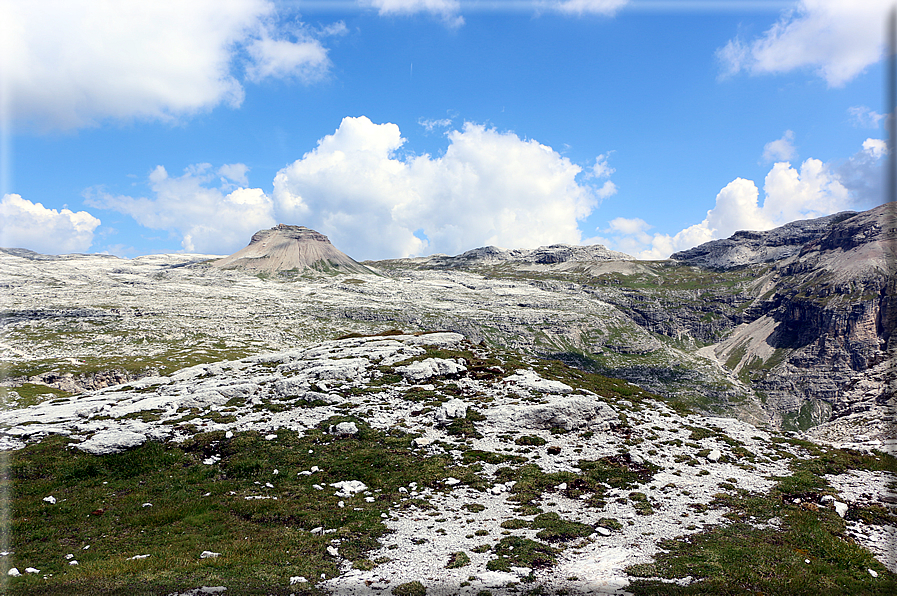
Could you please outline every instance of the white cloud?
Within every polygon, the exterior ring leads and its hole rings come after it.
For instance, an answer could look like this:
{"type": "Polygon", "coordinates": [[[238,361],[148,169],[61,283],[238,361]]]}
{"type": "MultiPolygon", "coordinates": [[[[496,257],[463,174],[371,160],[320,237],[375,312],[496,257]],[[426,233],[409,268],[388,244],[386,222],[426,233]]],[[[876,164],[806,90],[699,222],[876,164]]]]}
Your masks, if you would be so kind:
{"type": "Polygon", "coordinates": [[[743,70],[753,74],[782,73],[805,67],[813,68],[832,87],[841,87],[883,57],[883,45],[885,20],[894,0],[801,0],[795,9],[785,11],[777,22],[761,36],[748,42],[736,37],[716,53],[727,75],[733,75],[743,70]]]}
{"type": "Polygon", "coordinates": [[[278,173],[274,182],[274,197],[280,221],[309,226],[329,236],[336,246],[357,258],[385,258],[437,252],[455,254],[477,246],[533,247],[554,242],[578,243],[582,238],[576,223],[590,213],[604,195],[614,192],[609,180],[600,188],[576,180],[583,169],[540,143],[470,123],[447,134],[449,145],[442,157],[423,155],[400,159],[396,154],[405,141],[395,123],[375,124],[365,117],[345,118],[337,130],[319,141],[318,147],[278,173]],[[414,235],[421,230],[430,243],[414,235]]]}
{"type": "MultiPolygon", "coordinates": [[[[273,201],[259,188],[238,188],[226,194],[221,189],[208,186],[215,177],[209,164],[199,164],[188,168],[181,177],[171,179],[164,167],[158,166],[149,174],[149,182],[155,198],[115,196],[98,189],[89,189],[85,194],[88,204],[97,208],[109,209],[132,216],[139,224],[148,228],[172,231],[180,236],[184,251],[217,254],[229,254],[245,246],[254,232],[274,226],[273,201]]],[[[217,170],[221,176],[241,175],[242,164],[231,164],[217,170]]],[[[230,186],[226,184],[221,187],[230,190],[230,186]]]]}
{"type": "Polygon", "coordinates": [[[435,120],[433,119],[426,119],[420,118],[417,123],[425,128],[428,132],[432,132],[435,128],[447,128],[451,126],[452,120],[448,118],[435,120]]]}
{"type": "Polygon", "coordinates": [[[422,12],[427,12],[442,17],[447,24],[454,27],[464,25],[464,20],[460,13],[460,4],[458,0],[359,0],[359,5],[377,8],[380,15],[399,14],[414,14],[422,12]]]}
{"type": "Polygon", "coordinates": [[[552,9],[565,14],[573,14],[578,15],[589,14],[612,15],[629,2],[629,0],[564,0],[552,2],[549,5],[552,9]]]}
{"type": "Polygon", "coordinates": [[[787,162],[776,162],[764,179],[762,205],[759,190],[753,181],[736,177],[717,194],[714,208],[708,211],[705,219],[674,234],[648,233],[651,226],[642,220],[621,218],[611,221],[608,229],[600,230],[608,236],[603,241],[611,247],[645,259],[662,259],[677,251],[684,250],[714,239],[726,238],[740,230],[767,230],[795,220],[815,218],[842,211],[867,209],[884,201],[882,190],[883,169],[882,163],[886,150],[885,142],[879,139],[866,139],[862,150],[840,165],[825,164],[817,159],[806,159],[798,169],[787,162]]]}
{"type": "Polygon", "coordinates": [[[879,127],[879,122],[883,120],[886,116],[878,113],[865,106],[853,106],[848,109],[853,125],[857,127],[874,129],[879,127]]]}
{"type": "Polygon", "coordinates": [[[873,159],[878,159],[887,154],[887,142],[882,139],[867,138],[862,144],[863,152],[869,155],[873,159]]]}
{"type": "Polygon", "coordinates": [[[764,146],[763,155],[763,160],[767,162],[780,161],[789,161],[793,159],[798,155],[793,144],[794,134],[792,130],[786,130],[782,138],[768,143],[764,146]]]}
{"type": "Polygon", "coordinates": [[[72,212],[68,209],[57,210],[45,208],[41,203],[33,203],[16,194],[5,194],[0,201],[0,246],[11,248],[24,248],[46,254],[61,254],[87,251],[93,242],[94,230],[100,225],[101,221],[85,211],[72,212]]]}
{"type": "Polygon", "coordinates": [[[323,78],[329,70],[330,62],[327,56],[327,50],[316,40],[303,35],[295,42],[284,39],[273,38],[268,30],[264,29],[260,37],[251,41],[246,48],[253,61],[246,69],[248,79],[255,82],[270,78],[296,78],[305,82],[311,82],[323,78]]]}
{"type": "Polygon", "coordinates": [[[888,152],[886,140],[869,138],[862,143],[863,149],[852,156],[837,167],[838,178],[848,190],[852,198],[855,209],[866,209],[890,200],[885,195],[885,171],[886,157],[888,152]]]}
{"type": "Polygon", "coordinates": [[[330,66],[324,48],[311,33],[301,33],[295,43],[285,40],[285,31],[278,30],[274,3],[270,0],[192,0],[188,2],[69,0],[49,3],[26,0],[8,0],[0,3],[0,77],[12,121],[33,124],[42,129],[68,129],[94,125],[108,118],[125,120],[136,118],[170,120],[221,105],[240,106],[245,92],[238,78],[241,66],[252,81],[271,77],[297,77],[305,81],[315,79],[330,66]]]}
{"type": "Polygon", "coordinates": [[[217,170],[217,174],[222,177],[222,183],[235,183],[245,187],[248,186],[248,179],[247,174],[249,169],[245,164],[239,163],[233,164],[226,164],[222,166],[217,170]]]}

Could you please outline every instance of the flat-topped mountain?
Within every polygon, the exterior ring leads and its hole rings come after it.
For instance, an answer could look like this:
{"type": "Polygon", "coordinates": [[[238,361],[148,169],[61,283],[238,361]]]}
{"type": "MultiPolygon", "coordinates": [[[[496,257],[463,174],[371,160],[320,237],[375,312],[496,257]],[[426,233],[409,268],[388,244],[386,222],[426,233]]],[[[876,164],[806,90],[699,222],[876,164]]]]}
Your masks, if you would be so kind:
{"type": "Polygon", "coordinates": [[[296,271],[300,272],[310,269],[327,273],[337,272],[350,273],[371,273],[371,271],[332,245],[327,236],[306,227],[283,224],[279,224],[273,228],[255,233],[247,247],[229,256],[214,262],[215,267],[226,269],[240,268],[270,273],[282,271],[296,271]]]}

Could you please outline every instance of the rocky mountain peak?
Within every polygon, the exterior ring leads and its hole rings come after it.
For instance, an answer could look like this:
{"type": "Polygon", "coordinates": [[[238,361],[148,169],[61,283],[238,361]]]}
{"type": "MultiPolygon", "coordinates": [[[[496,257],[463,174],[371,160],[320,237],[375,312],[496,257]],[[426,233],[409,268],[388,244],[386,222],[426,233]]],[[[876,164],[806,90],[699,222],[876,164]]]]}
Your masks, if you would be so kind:
{"type": "Polygon", "coordinates": [[[828,233],[835,225],[856,215],[855,212],[847,211],[815,219],[794,221],[777,228],[766,231],[739,231],[726,239],[714,240],[684,251],[674,253],[670,258],[685,264],[724,269],[777,261],[799,254],[806,244],[819,239],[828,233]]]}
{"type": "Polygon", "coordinates": [[[252,237],[248,246],[234,254],[214,262],[213,266],[224,269],[246,269],[269,273],[288,271],[302,272],[310,269],[326,273],[371,273],[369,269],[360,264],[334,246],[325,235],[306,227],[281,223],[271,229],[257,231],[252,237]]]}

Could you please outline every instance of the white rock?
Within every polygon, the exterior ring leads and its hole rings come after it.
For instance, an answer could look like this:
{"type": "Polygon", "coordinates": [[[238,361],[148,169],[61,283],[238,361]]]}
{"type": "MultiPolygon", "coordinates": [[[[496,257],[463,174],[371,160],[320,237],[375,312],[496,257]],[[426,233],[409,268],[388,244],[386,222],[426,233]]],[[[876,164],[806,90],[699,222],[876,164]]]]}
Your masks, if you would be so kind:
{"type": "Polygon", "coordinates": [[[617,413],[605,403],[589,396],[578,395],[555,398],[550,403],[534,405],[507,405],[489,409],[487,416],[491,422],[508,426],[539,429],[548,429],[556,427],[572,430],[580,428],[588,428],[592,430],[607,430],[612,423],[620,422],[617,413]]]}
{"type": "Polygon", "coordinates": [[[65,559],[70,560],[74,558],[74,555],[70,553],[65,555],[65,559]]]}
{"type": "Polygon", "coordinates": [[[348,481],[344,481],[330,484],[330,486],[339,489],[337,493],[333,493],[337,496],[346,498],[363,491],[368,490],[368,487],[362,482],[355,480],[348,481]]]}
{"type": "Polygon", "coordinates": [[[142,445],[147,439],[146,435],[139,433],[129,431],[117,430],[108,430],[99,432],[86,441],[75,445],[78,449],[94,455],[104,455],[122,452],[128,449],[142,445]]]}
{"type": "Polygon", "coordinates": [[[453,486],[458,484],[462,481],[453,477],[449,477],[444,480],[445,484],[449,486],[453,486]]]}
{"type": "Polygon", "coordinates": [[[327,546],[327,551],[331,556],[335,557],[339,556],[338,550],[336,547],[332,546],[327,546]]]}
{"type": "Polygon", "coordinates": [[[148,507],[152,507],[153,505],[152,503],[146,502],[147,503],[143,503],[142,506],[144,508],[148,507]]]}
{"type": "Polygon", "coordinates": [[[323,532],[323,527],[319,527],[321,526],[317,527],[316,527],[311,530],[310,533],[315,534],[322,534],[323,532]]]}
{"type": "Polygon", "coordinates": [[[848,510],[848,504],[837,501],[834,501],[833,504],[835,510],[842,519],[846,514],[848,510]]]}
{"type": "Polygon", "coordinates": [[[342,422],[330,427],[330,433],[340,436],[349,436],[357,434],[359,430],[354,422],[342,422]]]}
{"type": "Polygon", "coordinates": [[[228,439],[232,438],[234,435],[234,433],[232,431],[228,430],[225,434],[225,438],[228,439]]]}
{"type": "MultiPolygon", "coordinates": [[[[145,559],[151,556],[150,554],[143,554],[141,555],[136,555],[129,558],[127,559],[130,560],[140,560],[145,559]]],[[[204,558],[206,557],[201,557],[204,558]]]]}
{"type": "Polygon", "coordinates": [[[341,500],[337,504],[339,508],[344,508],[345,506],[345,502],[341,500]]]}
{"type": "Polygon", "coordinates": [[[567,394],[573,392],[572,387],[561,382],[544,379],[539,376],[536,372],[529,370],[517,370],[516,373],[505,378],[505,381],[524,389],[541,393],[567,394]]]}
{"type": "Polygon", "coordinates": [[[433,439],[428,438],[424,437],[419,437],[414,439],[414,444],[418,447],[423,447],[429,445],[433,443],[433,439]]]}
{"type": "Polygon", "coordinates": [[[264,439],[269,441],[277,438],[277,434],[269,434],[264,437],[264,439]]]}
{"type": "Polygon", "coordinates": [[[596,531],[603,536],[609,536],[611,535],[611,531],[606,528],[600,526],[596,528],[596,531]]]}
{"type": "Polygon", "coordinates": [[[72,560],[67,563],[71,566],[75,566],[79,565],[78,561],[76,560],[72,560]]]}
{"type": "Polygon", "coordinates": [[[721,459],[722,455],[720,451],[718,449],[714,449],[710,451],[710,452],[707,456],[708,461],[717,462],[721,459]]]}
{"type": "Polygon", "coordinates": [[[874,570],[872,569],[868,569],[869,574],[874,578],[876,578],[878,577],[878,573],[874,570]]]}
{"type": "Polygon", "coordinates": [[[277,475],[279,474],[279,470],[278,469],[274,469],[272,473],[273,475],[277,475]]]}
{"type": "Polygon", "coordinates": [[[48,503],[51,504],[56,504],[57,501],[55,497],[51,496],[47,496],[42,499],[43,501],[48,503]]]}
{"type": "Polygon", "coordinates": [[[305,577],[301,576],[291,576],[289,581],[290,585],[293,585],[307,583],[308,580],[305,577]]]}
{"type": "Polygon", "coordinates": [[[440,376],[462,372],[467,370],[465,366],[453,360],[438,358],[428,358],[422,361],[414,362],[405,366],[396,367],[396,371],[410,381],[416,383],[435,376],[440,376]]]}
{"type": "Polygon", "coordinates": [[[828,503],[834,501],[834,497],[831,495],[825,495],[821,497],[820,502],[823,503],[828,503]]]}
{"type": "Polygon", "coordinates": [[[8,575],[12,577],[17,577],[21,575],[17,568],[14,567],[10,569],[9,568],[8,575]]]}
{"type": "Polygon", "coordinates": [[[452,419],[464,418],[466,416],[468,407],[466,403],[458,399],[451,399],[440,406],[434,414],[435,419],[438,424],[446,424],[452,419]]]}
{"type": "Polygon", "coordinates": [[[209,551],[203,551],[200,556],[201,559],[211,558],[215,558],[221,555],[220,554],[220,553],[209,551]]]}
{"type": "Polygon", "coordinates": [[[558,490],[566,490],[567,488],[567,483],[562,483],[554,487],[558,490]]]}
{"type": "Polygon", "coordinates": [[[25,573],[37,574],[41,571],[40,570],[33,567],[28,567],[25,569],[25,573]]]}

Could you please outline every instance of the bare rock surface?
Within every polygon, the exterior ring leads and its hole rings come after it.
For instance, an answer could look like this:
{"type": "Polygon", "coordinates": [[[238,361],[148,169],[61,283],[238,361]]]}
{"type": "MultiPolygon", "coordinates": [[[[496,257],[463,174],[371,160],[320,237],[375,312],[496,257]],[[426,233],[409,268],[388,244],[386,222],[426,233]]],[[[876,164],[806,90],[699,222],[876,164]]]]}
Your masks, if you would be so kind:
{"type": "Polygon", "coordinates": [[[332,245],[326,236],[303,226],[280,224],[273,228],[255,233],[248,246],[234,254],[214,262],[215,267],[224,268],[240,268],[268,273],[293,270],[300,272],[310,269],[324,271],[334,270],[346,273],[370,273],[369,269],[358,263],[332,245]]]}

